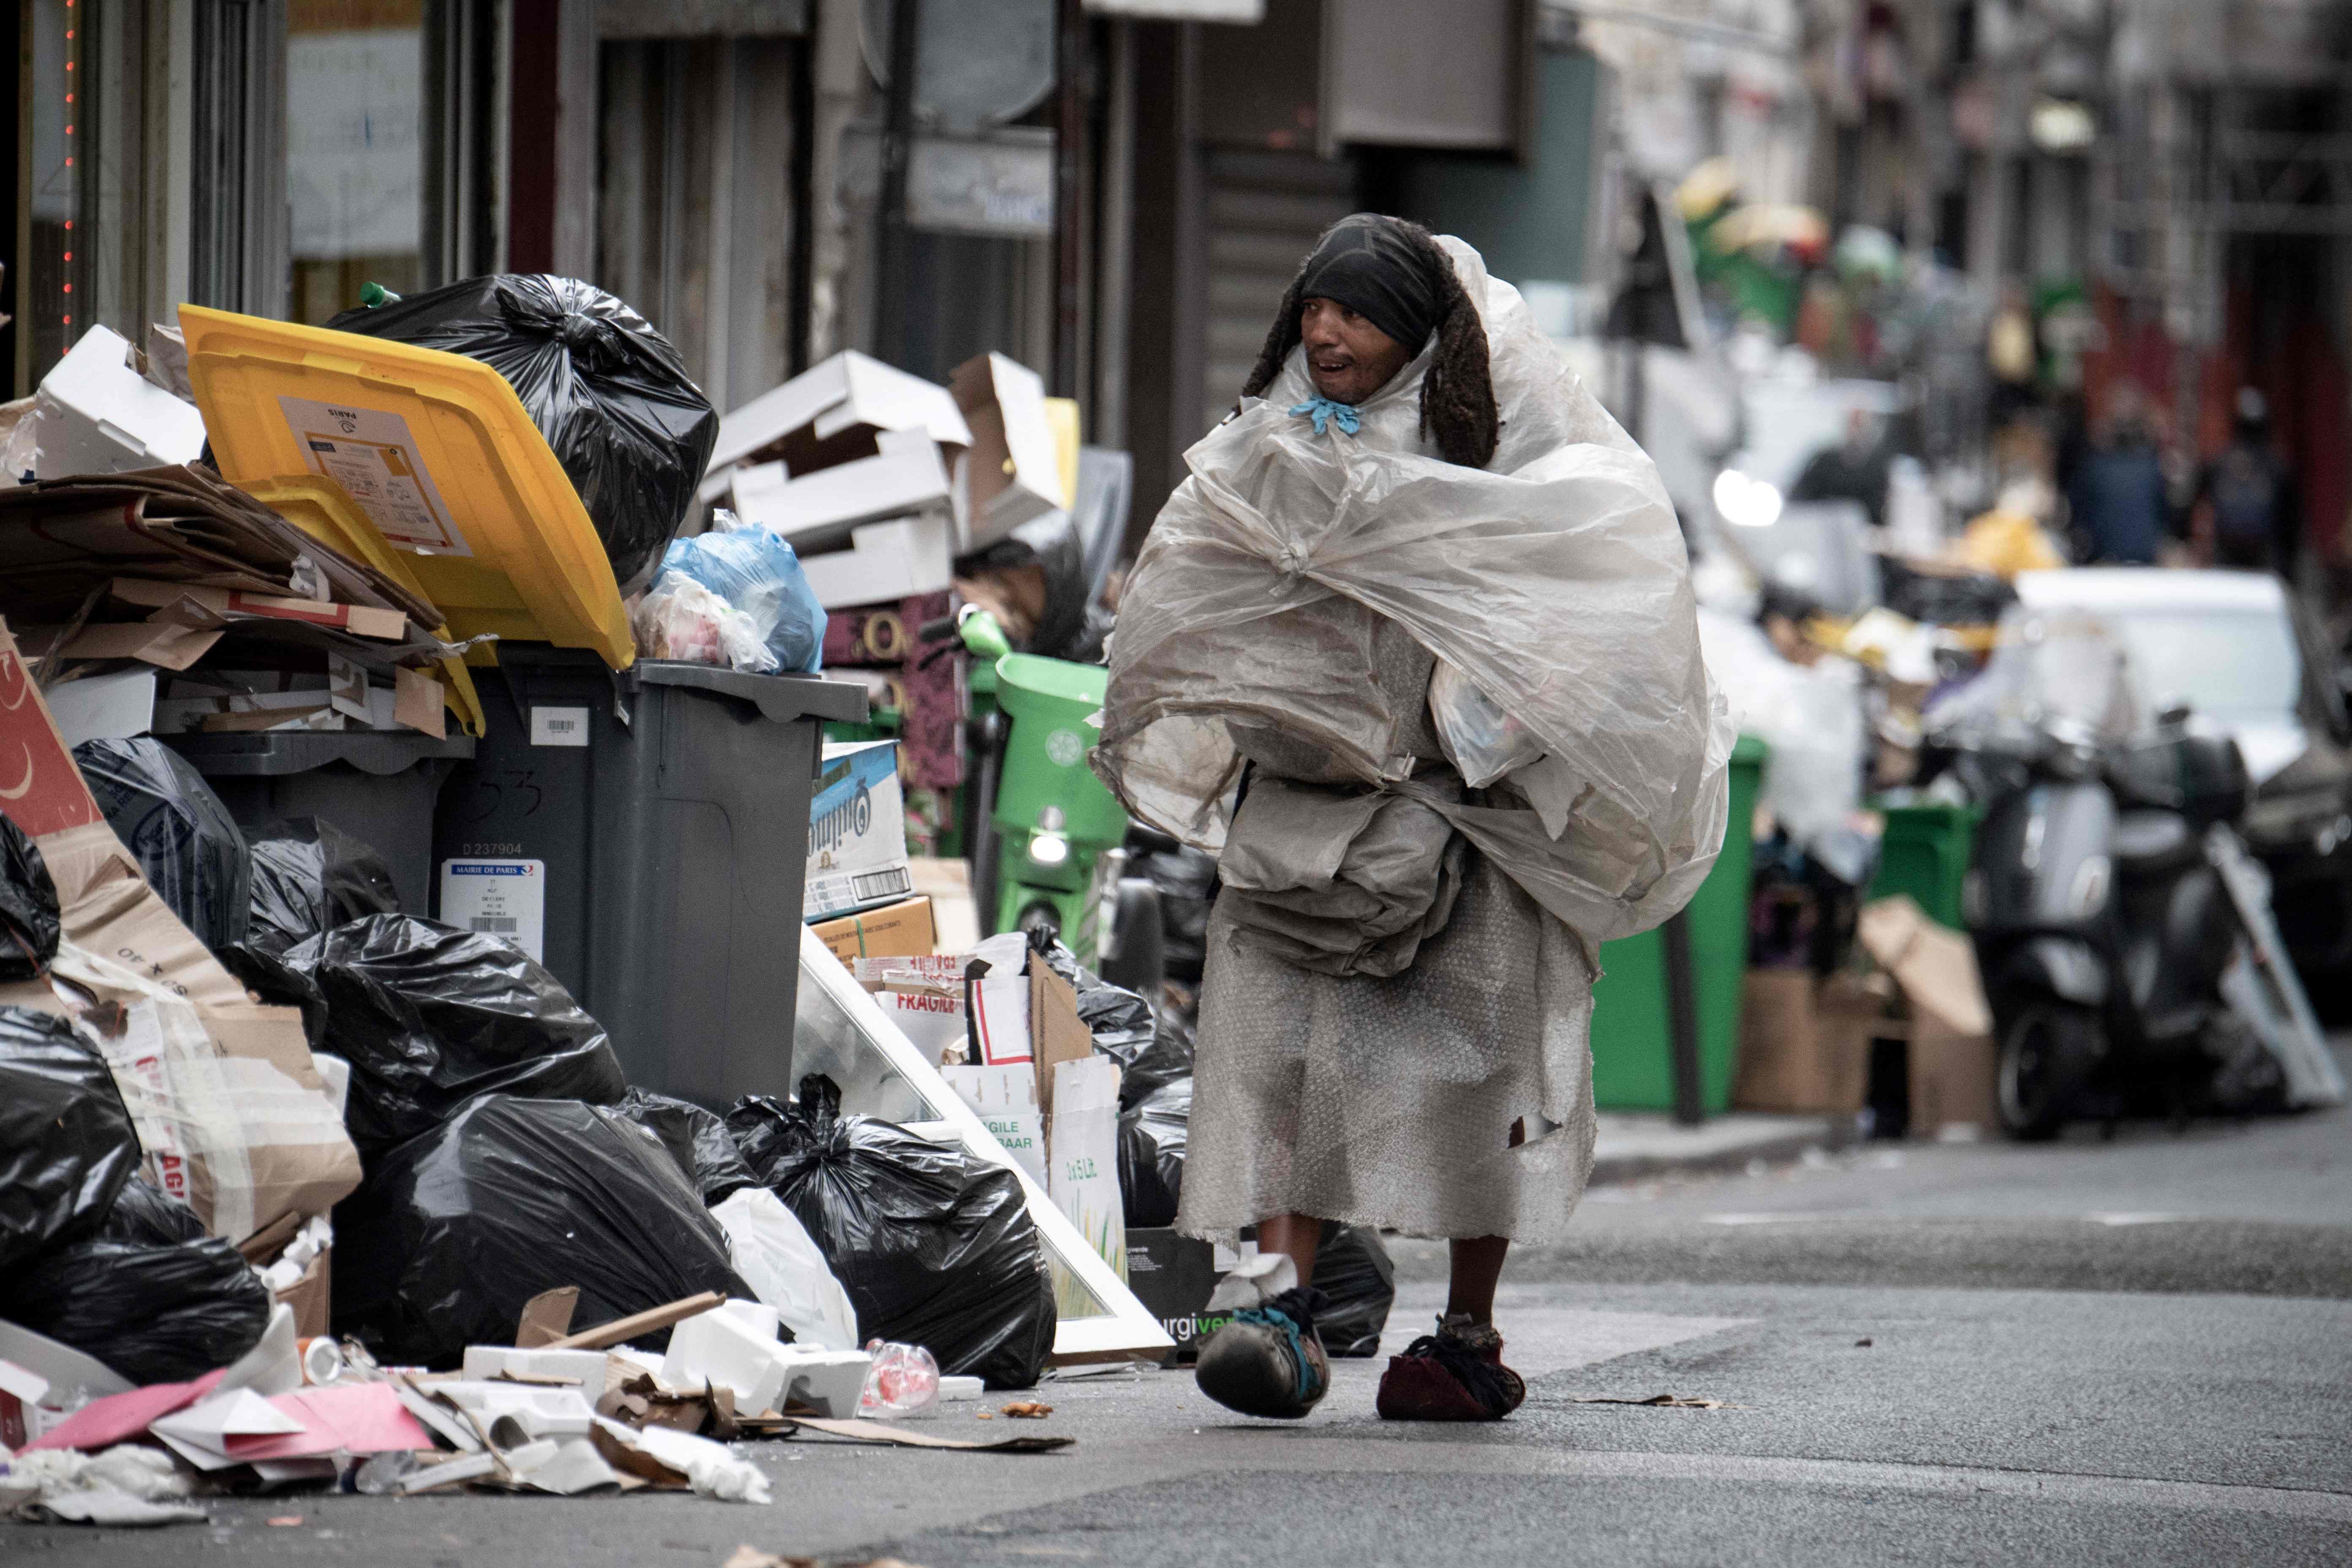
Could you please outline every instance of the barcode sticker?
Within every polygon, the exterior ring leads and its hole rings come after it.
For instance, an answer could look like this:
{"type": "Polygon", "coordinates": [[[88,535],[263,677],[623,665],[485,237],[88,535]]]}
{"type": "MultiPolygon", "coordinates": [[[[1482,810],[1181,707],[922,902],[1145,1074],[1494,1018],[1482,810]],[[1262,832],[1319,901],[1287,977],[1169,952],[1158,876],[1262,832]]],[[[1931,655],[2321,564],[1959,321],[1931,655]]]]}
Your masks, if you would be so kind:
{"type": "Polygon", "coordinates": [[[533,746],[583,747],[589,746],[589,710],[585,707],[555,707],[533,706],[530,710],[530,742],[533,746]]]}
{"type": "Polygon", "coordinates": [[[534,859],[452,860],[441,862],[440,918],[444,923],[469,931],[508,939],[536,960],[544,961],[543,942],[546,876],[544,861],[534,859]]]}
{"type": "Polygon", "coordinates": [[[911,891],[911,868],[902,865],[877,872],[856,875],[852,879],[854,896],[861,903],[894,896],[904,896],[911,891]]]}

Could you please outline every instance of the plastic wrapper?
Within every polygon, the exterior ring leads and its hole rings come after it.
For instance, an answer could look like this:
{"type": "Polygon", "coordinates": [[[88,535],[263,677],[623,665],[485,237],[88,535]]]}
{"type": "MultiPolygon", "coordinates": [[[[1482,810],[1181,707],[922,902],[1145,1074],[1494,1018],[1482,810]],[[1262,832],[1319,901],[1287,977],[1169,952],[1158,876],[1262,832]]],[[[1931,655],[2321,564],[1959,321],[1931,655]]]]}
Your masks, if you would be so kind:
{"type": "Polygon", "coordinates": [[[1127,1225],[1137,1227],[1159,1227],[1175,1225],[1180,1203],[1192,1100],[1192,1079],[1187,1076],[1159,1088],[1122,1112],[1119,1121],[1118,1173],[1127,1225]]]}
{"type": "Polygon", "coordinates": [[[664,576],[675,572],[697,581],[751,618],[776,662],[772,668],[785,673],[814,673],[821,668],[827,616],[809,584],[793,546],[765,527],[738,525],[731,512],[720,510],[713,531],[671,542],[661,563],[664,576]]]}
{"type": "Polygon", "coordinates": [[[173,1245],[203,1239],[206,1234],[202,1220],[189,1205],[152,1184],[142,1177],[133,1176],[122,1188],[97,1234],[97,1238],[152,1245],[173,1245]]]}
{"type": "Polygon", "coordinates": [[[610,1104],[622,1100],[628,1087],[604,1029],[578,1005],[552,974],[508,941],[403,915],[375,915],[335,928],[293,949],[286,962],[314,979],[329,1001],[328,1047],[352,1067],[345,1121],[364,1160],[436,1127],[469,1100],[494,1093],[610,1104]]]}
{"type": "Polygon", "coordinates": [[[139,1167],[142,1152],[131,1118],[104,1059],[62,1019],[24,1007],[0,1007],[0,1270],[58,1243],[97,1233],[139,1167]]]}
{"type": "Polygon", "coordinates": [[[723,1119],[702,1106],[632,1087],[614,1110],[656,1135],[696,1187],[707,1205],[716,1205],[736,1191],[759,1184],[757,1179],[740,1153],[723,1119]]]}
{"type": "Polygon", "coordinates": [[[252,899],[247,941],[259,952],[276,955],[323,931],[368,915],[398,911],[397,889],[388,866],[373,848],[317,817],[300,816],[272,823],[251,838],[252,899]]]}
{"type": "Polygon", "coordinates": [[[1538,760],[1545,753],[1542,740],[1484,694],[1474,682],[1441,659],[1436,666],[1428,689],[1431,712],[1443,746],[1470,787],[1480,788],[1538,760]]]}
{"type": "Polygon", "coordinates": [[[12,819],[0,815],[0,984],[33,979],[55,959],[60,936],[59,905],[56,889],[38,847],[12,819]]]}
{"type": "Polygon", "coordinates": [[[1057,1319],[1050,1271],[1018,1178],[1011,1170],[981,1162],[957,1144],[932,1142],[889,1122],[838,1113],[839,1092],[828,1079],[803,1079],[798,1106],[759,1096],[739,1102],[727,1120],[748,1163],[805,1226],[851,1298],[861,1330],[871,1337],[928,1347],[946,1374],[977,1374],[996,1388],[1034,1386],[1052,1348],[1057,1319]]]}
{"type": "MultiPolygon", "coordinates": [[[[1733,731],[1700,657],[1683,538],[1654,468],[1582,387],[1511,286],[1490,279],[1475,251],[1449,237],[1440,241],[1482,317],[1501,423],[1498,448],[1484,468],[1443,462],[1425,444],[1419,400],[1431,349],[1359,409],[1359,433],[1324,432],[1288,410],[1314,396],[1302,353],[1295,351],[1272,385],[1185,454],[1191,473],[1159,514],[1123,599],[1096,768],[1133,813],[1150,825],[1212,854],[1223,848],[1242,761],[1227,723],[1255,721],[1320,748],[1355,781],[1421,798],[1397,742],[1419,719],[1420,692],[1407,710],[1365,679],[1360,651],[1319,640],[1315,607],[1337,595],[1375,611],[1461,673],[1570,768],[1573,809],[1558,831],[1511,800],[1426,802],[1590,946],[1654,927],[1688,901],[1721,847],[1733,731]]],[[[1547,1066],[1547,1115],[1565,1123],[1582,1084],[1582,1040],[1564,1039],[1547,1066]]]]}
{"type": "MultiPolygon", "coordinates": [[[[376,1161],[362,1188],[335,1210],[334,1326],[359,1338],[381,1362],[454,1368],[467,1344],[509,1344],[522,1307],[541,1291],[572,1284],[582,1291],[572,1321],[587,1328],[706,1290],[749,1300],[753,1291],[731,1268],[724,1233],[655,1136],[613,1110],[573,1101],[488,1095],[376,1161]]],[[[667,1345],[667,1331],[632,1342],[656,1349],[667,1345]]]]}
{"type": "Polygon", "coordinates": [[[1313,1284],[1325,1297],[1325,1307],[1316,1314],[1316,1325],[1330,1356],[1370,1357],[1378,1354],[1381,1337],[1395,1296],[1393,1265],[1376,1230],[1364,1226],[1327,1223],[1317,1254],[1313,1284]]]}
{"type": "Polygon", "coordinates": [[[935,1405],[939,1400],[940,1371],[931,1352],[922,1346],[873,1340],[866,1347],[872,1359],[858,1406],[859,1416],[887,1419],[914,1415],[935,1405]]]}
{"type": "Polygon", "coordinates": [[[174,1244],[96,1239],[59,1247],[0,1275],[0,1317],[85,1352],[136,1384],[188,1380],[234,1361],[258,1343],[273,1305],[267,1287],[232,1244],[223,1239],[206,1238],[174,1244]]]}
{"type": "Polygon", "coordinates": [[[650,591],[639,601],[632,616],[632,627],[641,656],[649,658],[709,665],[756,675],[777,670],[776,655],[769,649],[761,622],[687,574],[665,569],[650,591]]]}
{"type": "Polygon", "coordinates": [[[465,279],[380,307],[346,311],[328,322],[332,328],[467,355],[492,365],[511,385],[569,476],[606,551],[623,594],[641,587],[688,513],[717,438],[719,419],[667,340],[622,300],[580,280],[546,275],[491,275],[465,279]]]}

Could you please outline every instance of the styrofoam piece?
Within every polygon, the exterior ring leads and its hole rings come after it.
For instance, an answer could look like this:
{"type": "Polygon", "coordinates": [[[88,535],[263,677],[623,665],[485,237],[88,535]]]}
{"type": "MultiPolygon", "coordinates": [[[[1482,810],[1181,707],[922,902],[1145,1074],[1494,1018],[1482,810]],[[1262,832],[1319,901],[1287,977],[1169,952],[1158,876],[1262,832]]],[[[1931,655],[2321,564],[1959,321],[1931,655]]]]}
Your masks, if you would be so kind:
{"type": "Polygon", "coordinates": [[[805,427],[817,444],[828,441],[861,425],[880,431],[919,430],[940,444],[969,447],[971,434],[950,390],[901,371],[852,350],[826,360],[722,416],[709,467],[713,473],[805,427]]]}
{"type": "Polygon", "coordinates": [[[93,325],[43,379],[37,389],[35,472],[42,479],[85,474],[102,474],[194,462],[202,454],[206,434],[198,408],[146,380],[130,363],[129,342],[103,325],[93,325]]]}
{"type": "Polygon", "coordinates": [[[510,1416],[530,1438],[583,1436],[590,1430],[594,1411],[578,1388],[482,1381],[458,1381],[433,1384],[433,1390],[487,1426],[510,1416]]]}
{"type": "Polygon", "coordinates": [[[699,1436],[654,1425],[639,1429],[600,1416],[597,1427],[623,1447],[646,1456],[687,1477],[698,1494],[720,1500],[768,1504],[772,1500],[767,1476],[756,1466],[733,1455],[725,1445],[699,1436]]]}
{"type": "Polygon", "coordinates": [[[780,1338],[781,1318],[776,1308],[762,1301],[733,1299],[723,1302],[717,1310],[732,1318],[762,1338],[772,1341],[780,1338]]]}
{"type": "Polygon", "coordinates": [[[591,1438],[580,1436],[560,1446],[551,1456],[524,1470],[516,1465],[512,1455],[509,1461],[532,1488],[558,1495],[572,1496],[600,1487],[618,1484],[619,1477],[603,1459],[591,1438]]]}
{"type": "Polygon", "coordinates": [[[926,432],[898,431],[880,435],[876,454],[794,479],[780,462],[738,468],[730,487],[735,510],[745,523],[769,527],[797,547],[819,547],[845,537],[856,525],[934,507],[945,510],[950,504],[953,489],[939,447],[926,432]]]}
{"type": "Polygon", "coordinates": [[[984,1392],[984,1381],[978,1376],[943,1375],[940,1381],[939,1397],[941,1402],[957,1402],[979,1400],[984,1392]]]}
{"type": "Polygon", "coordinates": [[[786,1372],[779,1411],[787,1404],[807,1405],[825,1417],[856,1417],[872,1358],[863,1351],[836,1351],[794,1345],[778,1346],[786,1372]]]}
{"type": "Polygon", "coordinates": [[[830,610],[945,591],[953,583],[954,524],[944,513],[933,512],[862,525],[850,531],[846,548],[800,556],[803,572],[821,605],[830,610]]]}
{"type": "Polygon", "coordinates": [[[467,1380],[490,1381],[504,1377],[528,1380],[549,1379],[576,1383],[583,1398],[593,1405],[602,1394],[606,1385],[608,1362],[605,1351],[562,1350],[476,1345],[467,1347],[460,1369],[467,1380]]]}
{"type": "Polygon", "coordinates": [[[688,1320],[674,1328],[659,1377],[664,1385],[679,1390],[698,1389],[708,1385],[726,1388],[734,1395],[738,1411],[752,1414],[780,1408],[787,1371],[776,1352],[783,1349],[772,1336],[763,1337],[739,1319],[713,1310],[688,1320]]]}

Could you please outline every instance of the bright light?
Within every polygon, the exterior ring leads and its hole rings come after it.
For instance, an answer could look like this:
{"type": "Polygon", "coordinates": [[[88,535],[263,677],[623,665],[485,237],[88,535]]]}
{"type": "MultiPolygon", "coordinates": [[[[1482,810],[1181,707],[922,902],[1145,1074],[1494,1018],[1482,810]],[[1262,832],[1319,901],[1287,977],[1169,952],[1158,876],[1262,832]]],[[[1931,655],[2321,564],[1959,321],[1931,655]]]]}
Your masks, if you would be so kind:
{"type": "Polygon", "coordinates": [[[1028,849],[1029,858],[1038,865],[1051,867],[1062,865],[1068,859],[1070,851],[1067,838],[1058,833],[1042,832],[1032,837],[1028,849]]]}
{"type": "Polygon", "coordinates": [[[1717,512],[1729,523],[1743,527],[1759,528],[1771,526],[1780,515],[1784,502],[1780,490],[1770,483],[1729,468],[1721,470],[1714,482],[1712,495],[1717,512]]]}

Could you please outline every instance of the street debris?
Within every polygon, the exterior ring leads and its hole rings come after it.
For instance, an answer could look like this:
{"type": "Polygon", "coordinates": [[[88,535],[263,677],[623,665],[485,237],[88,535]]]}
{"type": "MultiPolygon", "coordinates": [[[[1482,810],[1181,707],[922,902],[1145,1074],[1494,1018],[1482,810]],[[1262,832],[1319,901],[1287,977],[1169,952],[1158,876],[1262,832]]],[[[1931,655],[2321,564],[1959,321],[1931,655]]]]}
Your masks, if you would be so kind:
{"type": "Polygon", "coordinates": [[[893,1557],[856,1560],[785,1557],[762,1551],[747,1543],[740,1545],[720,1568],[915,1568],[919,1566],[893,1557]]]}
{"type": "Polygon", "coordinates": [[[1010,1417],[1041,1419],[1053,1415],[1053,1406],[1035,1401],[1015,1401],[1000,1407],[1002,1414],[1010,1417]]]}
{"type": "Polygon", "coordinates": [[[1702,1409],[1743,1409],[1748,1407],[1705,1398],[1678,1396],[1671,1394],[1661,1394],[1643,1398],[1615,1396],[1570,1396],[1570,1403],[1639,1406],[1702,1409]]]}

